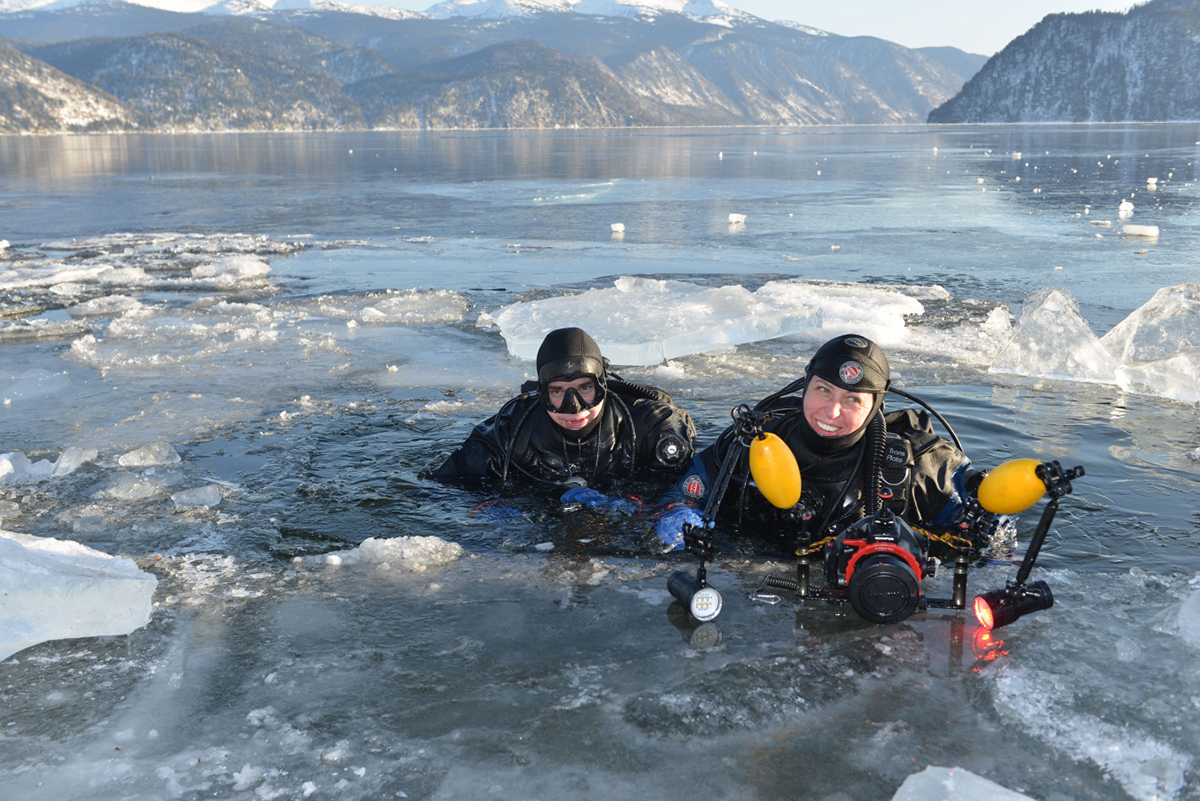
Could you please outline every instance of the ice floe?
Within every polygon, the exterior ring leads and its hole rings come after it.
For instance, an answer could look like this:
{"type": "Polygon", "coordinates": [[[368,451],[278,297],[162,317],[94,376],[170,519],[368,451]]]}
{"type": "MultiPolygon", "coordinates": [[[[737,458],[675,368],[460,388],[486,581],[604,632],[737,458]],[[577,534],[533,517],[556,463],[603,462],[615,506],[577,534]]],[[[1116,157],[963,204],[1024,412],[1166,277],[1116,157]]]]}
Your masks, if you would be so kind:
{"type": "Polygon", "coordinates": [[[753,292],[739,285],[705,287],[681,281],[622,277],[611,288],[591,289],[579,294],[513,304],[494,315],[511,355],[532,360],[546,333],[557,328],[576,325],[590,332],[613,365],[655,365],[674,358],[740,344],[807,332],[857,330],[884,343],[895,340],[904,326],[904,315],[923,313],[919,300],[887,288],[780,281],[770,282],[753,292]]]}

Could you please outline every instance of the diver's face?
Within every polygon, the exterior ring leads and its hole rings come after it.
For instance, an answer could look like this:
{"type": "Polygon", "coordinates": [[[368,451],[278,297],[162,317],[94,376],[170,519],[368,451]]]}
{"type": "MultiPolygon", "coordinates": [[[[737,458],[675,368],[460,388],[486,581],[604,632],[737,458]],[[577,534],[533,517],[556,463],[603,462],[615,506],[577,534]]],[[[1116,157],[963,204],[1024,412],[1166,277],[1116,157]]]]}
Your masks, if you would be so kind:
{"type": "Polygon", "coordinates": [[[568,390],[573,389],[578,393],[583,403],[590,404],[595,403],[593,407],[570,413],[548,411],[547,413],[553,422],[567,430],[577,431],[585,428],[600,416],[603,410],[604,401],[595,404],[598,390],[595,380],[589,377],[582,377],[577,379],[566,381],[551,381],[547,386],[548,400],[553,407],[558,408],[562,406],[568,390]]]}
{"type": "Polygon", "coordinates": [[[847,391],[817,376],[812,376],[808,382],[803,399],[803,412],[810,427],[820,435],[826,437],[844,436],[858,431],[866,422],[872,409],[874,397],[871,393],[847,391]]]}

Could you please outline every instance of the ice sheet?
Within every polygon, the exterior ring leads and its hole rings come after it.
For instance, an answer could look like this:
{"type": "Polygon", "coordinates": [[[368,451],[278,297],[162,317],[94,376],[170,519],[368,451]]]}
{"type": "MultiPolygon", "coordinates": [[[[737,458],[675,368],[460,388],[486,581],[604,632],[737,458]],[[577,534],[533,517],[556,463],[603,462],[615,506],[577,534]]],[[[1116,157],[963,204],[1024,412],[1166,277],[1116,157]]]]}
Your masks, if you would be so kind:
{"type": "Polygon", "coordinates": [[[1108,722],[1078,708],[1076,692],[1070,677],[1016,665],[1004,665],[995,678],[995,704],[1001,718],[1075,760],[1090,761],[1119,783],[1130,796],[1141,801],[1174,798],[1185,783],[1185,776],[1192,766],[1191,756],[1176,750],[1171,743],[1132,728],[1108,722]]]}
{"type": "Polygon", "coordinates": [[[132,560],[109,555],[75,542],[36,537],[9,531],[0,531],[0,584],[5,590],[0,596],[0,660],[37,643],[56,639],[127,634],[148,623],[153,609],[151,603],[157,581],[153,576],[140,570],[132,560]]]}
{"type": "Polygon", "coordinates": [[[546,333],[559,327],[579,326],[594,336],[605,356],[615,365],[652,365],[690,354],[806,332],[840,333],[853,329],[884,342],[898,338],[904,326],[904,315],[921,315],[923,308],[918,300],[894,291],[868,287],[837,289],[835,285],[816,282],[769,282],[753,293],[739,285],[703,287],[681,281],[628,277],[619,278],[611,289],[589,289],[583,293],[509,305],[494,316],[512,356],[533,360],[546,333]]]}

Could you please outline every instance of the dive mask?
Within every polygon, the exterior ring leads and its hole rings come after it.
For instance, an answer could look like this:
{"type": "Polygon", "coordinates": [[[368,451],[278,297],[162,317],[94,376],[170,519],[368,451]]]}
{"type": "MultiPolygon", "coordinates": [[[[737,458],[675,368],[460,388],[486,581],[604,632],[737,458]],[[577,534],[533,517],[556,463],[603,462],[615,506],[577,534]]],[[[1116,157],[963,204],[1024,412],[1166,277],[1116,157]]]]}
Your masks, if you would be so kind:
{"type": "Polygon", "coordinates": [[[602,402],[606,395],[604,384],[593,376],[575,376],[571,377],[556,378],[555,381],[572,381],[578,378],[586,377],[592,380],[592,387],[570,387],[562,392],[552,391],[548,382],[541,387],[539,393],[539,399],[542,406],[549,412],[564,414],[575,414],[593,408],[602,402]],[[584,398],[586,394],[591,396],[590,402],[584,398]]]}

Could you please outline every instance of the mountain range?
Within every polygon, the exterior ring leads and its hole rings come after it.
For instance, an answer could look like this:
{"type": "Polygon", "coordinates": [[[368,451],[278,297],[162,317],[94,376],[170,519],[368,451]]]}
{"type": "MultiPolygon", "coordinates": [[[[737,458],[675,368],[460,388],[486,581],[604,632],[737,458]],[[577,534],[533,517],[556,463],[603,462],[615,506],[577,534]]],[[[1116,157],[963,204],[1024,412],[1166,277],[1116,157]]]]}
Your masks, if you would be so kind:
{"type": "Polygon", "coordinates": [[[789,22],[768,22],[714,0],[475,0],[449,0],[420,13],[318,0],[282,0],[272,6],[256,0],[153,0],[154,6],[111,1],[0,0],[0,132],[127,130],[348,130],[352,129],[880,123],[920,123],[932,109],[950,99],[986,58],[951,48],[911,49],[873,37],[844,37],[789,22]]]}

